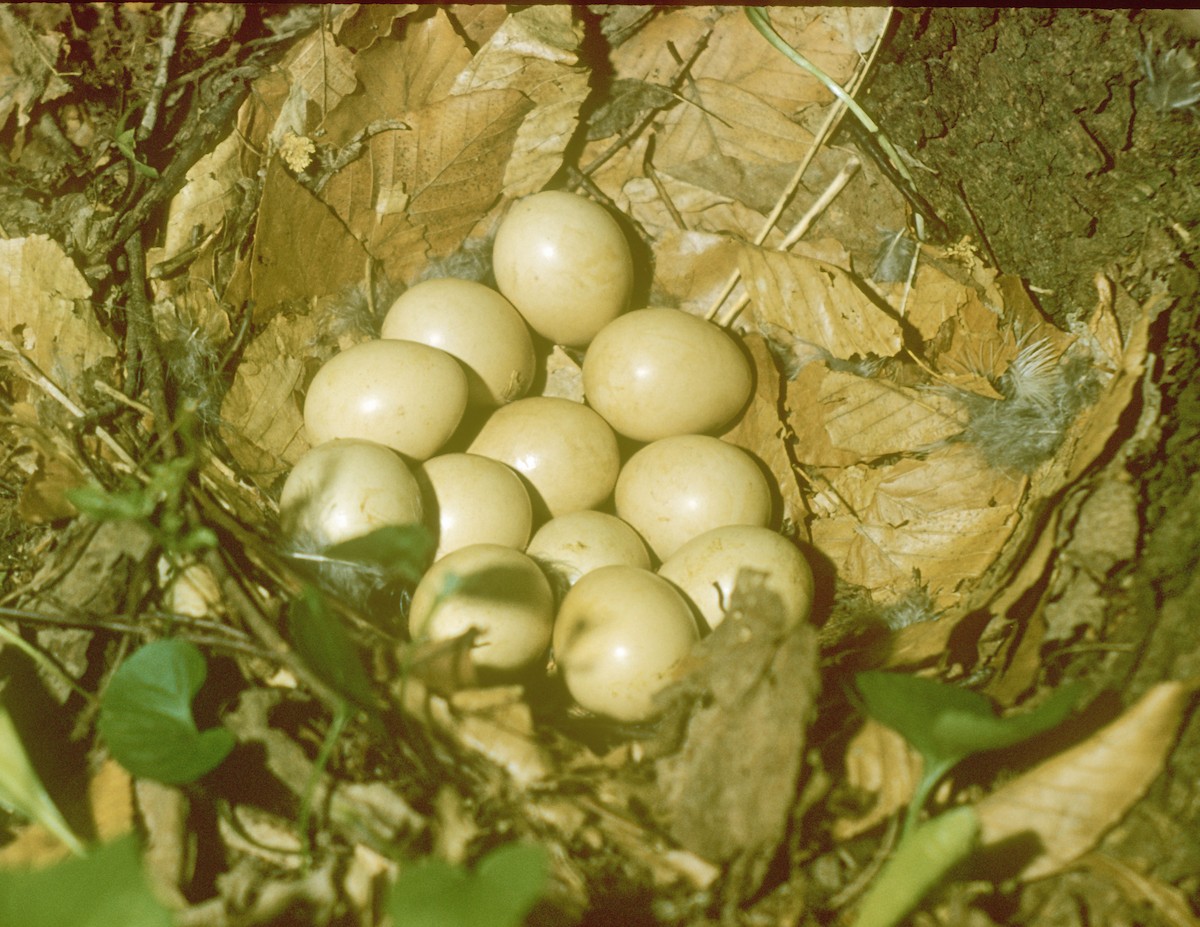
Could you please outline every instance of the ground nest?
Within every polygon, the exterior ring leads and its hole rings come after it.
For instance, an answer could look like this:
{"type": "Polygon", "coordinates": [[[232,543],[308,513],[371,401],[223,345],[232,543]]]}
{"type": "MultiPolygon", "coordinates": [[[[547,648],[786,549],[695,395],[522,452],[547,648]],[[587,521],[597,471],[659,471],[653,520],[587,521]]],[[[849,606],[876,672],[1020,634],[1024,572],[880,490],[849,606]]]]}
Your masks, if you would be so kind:
{"type": "MultiPolygon", "coordinates": [[[[4,467],[0,656],[0,923],[57,924],[82,915],[124,925],[979,924],[1195,923],[1200,742],[1191,709],[1200,663],[1195,626],[1197,378],[1197,36],[1191,19],[1141,13],[609,6],[18,5],[0,11],[2,148],[0,334],[4,467]],[[318,370],[377,338],[392,302],[422,282],[451,277],[505,290],[492,245],[512,206],[543,190],[568,191],[602,208],[633,259],[626,303],[702,319],[746,370],[746,400],[706,437],[750,462],[770,494],[765,526],[813,575],[802,619],[766,563],[751,563],[719,597],[720,619],[662,679],[648,717],[610,717],[577,704],[559,651],[511,673],[484,664],[478,628],[439,637],[410,633],[409,610],[438,543],[435,518],[334,545],[290,531],[283,482],[318,440],[304,406],[318,370]]],[[[502,398],[543,397],[584,410],[587,340],[541,336],[532,320],[533,368],[502,398]]],[[[429,456],[473,449],[491,414],[472,405],[429,456]]],[[[613,418],[614,476],[646,444],[613,418]]],[[[721,377],[715,366],[689,373],[695,402],[721,377]]],[[[435,600],[482,587],[480,577],[453,575],[435,600]]],[[[531,528],[554,510],[535,490],[531,528]]],[[[607,486],[596,510],[624,515],[607,486]]],[[[555,606],[571,580],[550,575],[555,606]]]]}

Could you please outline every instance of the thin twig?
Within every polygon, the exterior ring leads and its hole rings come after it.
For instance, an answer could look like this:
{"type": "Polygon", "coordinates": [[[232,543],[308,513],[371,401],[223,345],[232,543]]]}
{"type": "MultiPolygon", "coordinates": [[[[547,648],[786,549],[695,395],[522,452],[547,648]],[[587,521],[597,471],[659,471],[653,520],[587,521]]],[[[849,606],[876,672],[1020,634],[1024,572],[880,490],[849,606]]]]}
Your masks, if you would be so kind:
{"type": "MultiPolygon", "coordinates": [[[[13,344],[7,341],[0,341],[0,349],[12,354],[26,377],[62,406],[75,418],[81,420],[87,418],[86,413],[40,370],[37,365],[13,344]]],[[[122,464],[132,473],[143,479],[148,479],[147,475],[132,457],[111,434],[98,425],[94,430],[99,440],[108,447],[122,464]]]]}
{"type": "Polygon", "coordinates": [[[643,160],[643,169],[653,184],[661,200],[678,228],[682,231],[688,231],[686,224],[653,166],[652,157],[656,137],[652,134],[648,140],[645,156],[643,160]]]}
{"type": "Polygon", "coordinates": [[[169,64],[174,54],[179,33],[187,11],[188,3],[178,2],[172,5],[168,14],[165,29],[160,41],[159,60],[154,82],[150,90],[137,136],[138,140],[144,140],[150,136],[157,122],[160,103],[168,81],[169,64]]]}
{"type": "Polygon", "coordinates": [[[136,354],[143,383],[149,395],[149,403],[154,413],[155,429],[169,455],[173,457],[177,449],[172,434],[172,419],[167,404],[163,361],[146,293],[147,282],[145,260],[140,230],[127,239],[125,249],[129,264],[129,279],[127,309],[128,331],[135,347],[129,354],[136,354]]]}
{"type": "MultiPolygon", "coordinates": [[[[851,156],[823,192],[785,237],[777,250],[786,251],[799,241],[817,219],[844,188],[862,164],[857,158],[851,156]]],[[[748,295],[744,294],[721,319],[717,324],[723,327],[729,326],[750,300],[748,295]]]]}
{"type": "MultiPolygon", "coordinates": [[[[835,129],[846,111],[844,100],[835,95],[835,100],[813,139],[812,146],[778,199],[775,207],[765,221],[754,241],[756,247],[761,246],[782,213],[789,203],[816,154],[835,129]]],[[[847,85],[848,93],[852,95],[862,86],[880,48],[886,28],[885,23],[868,58],[851,78],[847,85]]],[[[718,313],[740,279],[740,269],[735,268],[717,297],[704,317],[711,321],[718,313]]],[[[729,313],[731,319],[741,312],[739,308],[729,313]]]]}
{"type": "MultiPolygon", "coordinates": [[[[579,172],[585,177],[589,176],[646,129],[661,111],[662,107],[653,107],[643,117],[619,136],[612,144],[579,172]]],[[[693,65],[707,45],[709,36],[706,32],[700,38],[688,59],[680,63],[680,66],[668,87],[672,92],[676,92],[693,65]]]]}

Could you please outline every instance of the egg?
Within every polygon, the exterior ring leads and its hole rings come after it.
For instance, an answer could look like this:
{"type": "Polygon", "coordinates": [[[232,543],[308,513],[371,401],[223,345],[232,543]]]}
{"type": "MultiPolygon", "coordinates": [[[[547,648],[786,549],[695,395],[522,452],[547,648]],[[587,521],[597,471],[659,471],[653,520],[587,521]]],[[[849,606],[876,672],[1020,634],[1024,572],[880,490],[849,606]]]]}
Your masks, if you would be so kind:
{"type": "Polygon", "coordinates": [[[529,495],[520,477],[507,465],[483,456],[464,453],[437,455],[415,469],[415,476],[425,492],[425,508],[438,530],[438,543],[435,560],[456,549],[479,543],[491,543],[523,550],[530,539],[532,524],[532,507],[529,495]]]}
{"type": "Polygon", "coordinates": [[[650,441],[676,435],[712,432],[729,423],[748,402],[753,384],[750,363],[730,335],[712,323],[674,308],[647,308],[626,313],[603,328],[589,346],[582,367],[585,398],[618,433],[639,441],[650,441]]]}
{"type": "Polygon", "coordinates": [[[414,590],[409,613],[409,631],[414,640],[449,640],[475,630],[470,653],[475,666],[501,672],[521,671],[542,660],[550,642],[554,616],[554,601],[549,582],[534,561],[520,551],[494,544],[474,544],[451,552],[432,565],[414,590]]]}
{"type": "Polygon", "coordinates": [[[338,438],[358,438],[382,443],[417,461],[431,457],[454,433],[466,409],[468,393],[467,378],[459,362],[440,349],[410,341],[373,340],[350,347],[323,364],[311,382],[304,402],[303,417],[310,442],[315,445],[338,438]]]}
{"type": "Polygon", "coordinates": [[[515,202],[498,228],[493,247],[493,268],[499,290],[515,306],[533,330],[554,343],[576,347],[584,346],[608,323],[626,308],[633,285],[633,263],[627,240],[615,219],[601,206],[584,197],[564,191],[544,191],[515,202]]]}
{"type": "Polygon", "coordinates": [[[534,377],[536,360],[532,340],[522,317],[501,294],[477,282],[452,278],[422,281],[403,293],[390,307],[382,323],[381,336],[385,339],[399,339],[422,343],[445,351],[462,363],[467,377],[470,404],[493,408],[525,395],[534,377]]]}
{"type": "Polygon", "coordinates": [[[772,515],[772,495],[768,481],[753,458],[739,448],[713,437],[698,435],[673,436],[650,443],[632,455],[619,474],[614,495],[617,515],[635,528],[660,560],[665,560],[686,542],[710,529],[732,524],[767,526],[772,515]]]}
{"type": "Polygon", "coordinates": [[[661,565],[658,574],[673,583],[696,608],[710,630],[722,623],[739,571],[745,568],[757,571],[764,575],[764,585],[779,597],[783,610],[784,628],[789,629],[806,620],[811,611],[814,587],[813,575],[808,561],[794,543],[768,528],[743,525],[726,525],[704,533],[684,544],[661,565]]]}
{"type": "Polygon", "coordinates": [[[528,397],[499,408],[489,417],[467,451],[504,462],[526,478],[533,491],[536,516],[540,507],[551,517],[598,506],[608,498],[616,481],[620,463],[616,434],[596,412],[580,403],[557,397],[528,397]]]}
{"type": "Polygon", "coordinates": [[[423,516],[422,497],[418,483],[401,458],[393,450],[380,444],[354,439],[335,439],[312,448],[301,457],[287,477],[280,498],[280,520],[282,532],[292,544],[302,549],[321,549],[389,525],[407,525],[421,522],[423,516]]]}
{"type": "Polygon", "coordinates": [[[571,586],[582,576],[599,567],[611,565],[626,565],[649,569],[650,559],[645,545],[634,529],[616,516],[602,512],[587,510],[562,515],[552,519],[540,527],[529,542],[526,552],[548,570],[562,577],[571,586]]]}
{"type": "Polygon", "coordinates": [[[673,679],[673,671],[690,652],[699,635],[688,603],[666,580],[646,570],[626,565],[603,566],[581,577],[563,598],[554,627],[552,642],[554,658],[569,693],[585,709],[620,721],[639,722],[652,718],[660,710],[654,699],[673,679]]]}

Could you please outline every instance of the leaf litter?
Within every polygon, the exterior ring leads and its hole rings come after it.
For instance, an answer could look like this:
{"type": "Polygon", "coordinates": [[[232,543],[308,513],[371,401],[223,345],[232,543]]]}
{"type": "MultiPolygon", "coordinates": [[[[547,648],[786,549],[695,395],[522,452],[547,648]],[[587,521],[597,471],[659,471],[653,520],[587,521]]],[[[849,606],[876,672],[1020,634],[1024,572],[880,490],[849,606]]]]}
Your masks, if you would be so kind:
{"type": "MultiPolygon", "coordinates": [[[[203,363],[216,372],[225,349],[237,360],[215,424],[238,480],[206,473],[209,484],[269,501],[280,477],[307,447],[299,408],[320,359],[368,334],[386,307],[381,300],[464,255],[484,252],[497,219],[514,199],[570,177],[627,213],[652,262],[651,299],[705,316],[733,274],[738,329],[758,372],[755,397],[725,438],[753,452],[778,483],[784,527],[830,562],[838,581],[872,599],[872,622],[910,602],[921,621],[895,620],[879,662],[948,667],[945,647],[957,628],[975,628],[979,659],[1001,669],[987,686],[1010,706],[1043,680],[1033,651],[985,632],[1028,620],[1033,642],[1073,630],[1068,617],[1025,619],[1088,497],[1103,500],[1115,433],[1143,380],[1150,312],[1120,321],[1104,291],[1093,314],[1066,333],[1045,320],[1016,280],[999,277],[964,254],[921,244],[912,282],[864,279],[880,230],[907,227],[902,201],[869,163],[802,242],[786,253],[774,249],[850,156],[820,135],[832,96],[819,82],[771,51],[737,9],[707,7],[649,10],[627,25],[619,7],[596,7],[603,31],[625,38],[608,52],[612,87],[632,91],[624,115],[605,112],[581,22],[569,7],[350,6],[296,40],[280,71],[260,78],[238,114],[238,129],[195,165],[170,203],[156,265],[155,311],[168,345],[200,331],[209,339],[203,363]],[[752,244],[797,166],[812,155],[811,167],[761,246],[752,244]],[[585,177],[577,168],[605,155],[616,135],[650,116],[649,126],[585,177]]],[[[454,827],[444,808],[479,802],[504,831],[553,843],[552,877],[564,911],[584,910],[614,869],[632,890],[646,880],[666,899],[690,897],[694,917],[715,897],[731,918],[766,886],[768,902],[803,884],[807,829],[796,822],[830,787],[810,744],[820,696],[819,649],[809,627],[784,636],[771,627],[772,610],[748,576],[734,594],[746,622],[728,622],[699,649],[692,671],[675,689],[674,735],[652,741],[566,736],[522,689],[471,692],[419,662],[390,696],[409,724],[466,758],[445,784],[461,801],[418,813],[404,800],[422,792],[439,762],[415,745],[399,748],[411,765],[404,788],[383,788],[404,807],[392,832],[454,827]],[[645,814],[646,750],[653,753],[657,814],[645,814]],[[768,879],[781,853],[796,863],[794,882],[768,879]]],[[[1031,829],[1042,841],[1022,877],[1057,872],[1088,851],[1159,771],[1185,704],[1179,687],[1139,702],[1123,721],[996,790],[979,804],[987,844],[1031,829]],[[1031,811],[1086,786],[1092,797],[1059,821],[1031,811]],[[1144,757],[1119,778],[1120,753],[1144,757]]],[[[113,333],[95,322],[92,288],[55,241],[36,235],[4,241],[0,312],[6,360],[26,378],[30,401],[72,409],[102,377],[121,390],[113,333]]],[[[842,85],[858,73],[889,18],[883,10],[779,9],[772,16],[782,35],[842,85]]],[[[830,815],[837,837],[866,833],[902,804],[912,756],[868,726],[847,754],[848,783],[879,799],[864,815],[830,815]]],[[[31,65],[29,29],[6,12],[5,32],[24,72],[2,113],[26,124],[29,110],[57,99],[59,76],[31,65]]],[[[576,359],[555,351],[545,392],[580,399],[576,359]]],[[[302,701],[255,660],[250,676],[277,708],[302,701]]],[[[380,852],[345,820],[325,823],[372,852],[380,852]]],[[[1095,561],[1104,570],[1129,555],[1129,537],[1095,561]]],[[[91,598],[81,589],[56,606],[88,610],[91,598]]],[[[350,798],[349,819],[370,814],[367,798],[350,798]]],[[[244,601],[270,601],[272,590],[241,591],[244,601]]],[[[254,730],[284,744],[263,718],[254,730]]],[[[371,751],[356,734],[346,751],[371,751]]]]}

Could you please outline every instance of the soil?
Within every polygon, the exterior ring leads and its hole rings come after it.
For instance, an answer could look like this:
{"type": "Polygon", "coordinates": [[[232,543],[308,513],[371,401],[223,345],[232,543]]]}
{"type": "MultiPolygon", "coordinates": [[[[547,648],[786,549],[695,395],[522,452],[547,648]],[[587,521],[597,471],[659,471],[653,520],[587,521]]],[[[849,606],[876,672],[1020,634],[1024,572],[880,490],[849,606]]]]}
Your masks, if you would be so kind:
{"type": "MultiPolygon", "coordinates": [[[[1159,294],[1169,308],[1156,323],[1152,348],[1162,393],[1161,433],[1128,463],[1129,478],[1140,488],[1143,531],[1138,557],[1105,580],[1108,599],[1107,651],[1043,654],[1133,699],[1156,681],[1195,678],[1200,670],[1200,484],[1200,281],[1196,264],[1200,251],[1200,109],[1156,107],[1145,61],[1160,62],[1164,49],[1196,49],[1196,35],[1168,14],[1072,10],[935,9],[902,11],[871,87],[867,104],[887,132],[930,172],[917,171],[920,186],[951,229],[951,239],[970,234],[1001,270],[1022,276],[1046,313],[1063,325],[1086,313],[1096,300],[1094,276],[1103,272],[1141,303],[1159,294]]],[[[1192,717],[1163,775],[1128,820],[1111,836],[1105,849],[1196,898],[1200,864],[1200,718],[1192,717]]],[[[1000,921],[1043,925],[1150,923],[1162,919],[1100,872],[1088,871],[1029,887],[1008,911],[994,912],[1000,921]]]]}
{"type": "MultiPolygon", "coordinates": [[[[1095,640],[1047,643],[1041,658],[1061,678],[1088,678],[1094,688],[1118,692],[1126,705],[1158,681],[1200,679],[1200,247],[1200,105],[1184,105],[1188,70],[1167,52],[1180,49],[1200,59],[1200,43],[1189,22],[1164,13],[1080,10],[906,9],[898,12],[862,102],[896,144],[912,156],[918,187],[946,224],[949,243],[968,237],[998,270],[1022,277],[1045,313],[1065,328],[1087,316],[1096,301],[1096,276],[1103,273],[1134,304],[1154,304],[1161,310],[1152,332],[1153,375],[1140,402],[1162,404],[1157,427],[1138,442],[1126,462],[1127,477],[1139,494],[1142,531],[1136,556],[1098,579],[1106,599],[1102,634],[1095,640]]],[[[959,885],[917,923],[1020,924],[1036,927],[1191,923],[1200,893],[1200,715],[1193,713],[1162,775],[1098,851],[1123,862],[1124,881],[1096,863],[1032,885],[1003,885],[976,904],[971,885],[959,885]]],[[[23,474],[6,472],[0,486],[0,591],[7,593],[30,578],[46,534],[17,517],[23,474]]],[[[30,178],[10,169],[0,201],[0,216],[8,235],[42,232],[65,239],[70,222],[21,188],[30,178]]],[[[116,612],[137,604],[133,591],[111,604],[116,612]]],[[[83,63],[99,87],[104,77],[98,64],[83,63]]],[[[122,120],[112,100],[111,129],[122,120]]]]}

